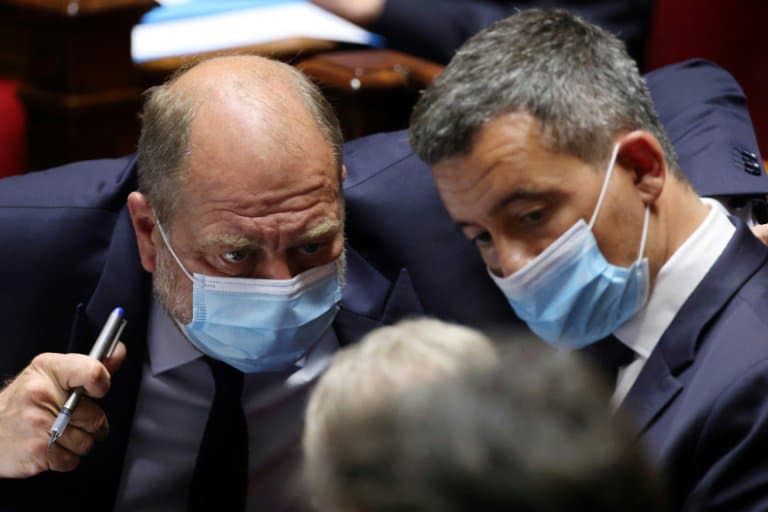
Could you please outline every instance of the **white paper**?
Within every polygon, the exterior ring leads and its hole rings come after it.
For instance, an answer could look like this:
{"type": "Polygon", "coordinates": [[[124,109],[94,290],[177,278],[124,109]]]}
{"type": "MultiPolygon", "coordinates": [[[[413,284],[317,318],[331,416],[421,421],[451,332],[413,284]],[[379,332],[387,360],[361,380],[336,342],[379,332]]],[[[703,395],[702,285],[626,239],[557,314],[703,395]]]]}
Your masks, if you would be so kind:
{"type": "Polygon", "coordinates": [[[132,59],[138,63],[168,57],[179,56],[251,45],[301,37],[350,43],[371,44],[375,36],[367,31],[314,5],[307,3],[290,3],[281,5],[267,6],[177,20],[137,25],[132,30],[132,59]]]}

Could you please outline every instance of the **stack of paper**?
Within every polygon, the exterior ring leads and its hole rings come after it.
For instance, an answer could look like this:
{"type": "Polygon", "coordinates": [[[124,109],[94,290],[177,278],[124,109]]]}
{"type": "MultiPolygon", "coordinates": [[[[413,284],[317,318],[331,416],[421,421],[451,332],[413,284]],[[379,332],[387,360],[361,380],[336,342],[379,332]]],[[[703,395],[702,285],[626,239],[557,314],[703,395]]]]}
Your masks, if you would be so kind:
{"type": "Polygon", "coordinates": [[[221,1],[165,0],[162,6],[148,13],[132,31],[132,59],[138,63],[158,59],[246,46],[294,38],[311,38],[341,42],[380,46],[382,42],[380,37],[303,0],[227,0],[221,1]]]}

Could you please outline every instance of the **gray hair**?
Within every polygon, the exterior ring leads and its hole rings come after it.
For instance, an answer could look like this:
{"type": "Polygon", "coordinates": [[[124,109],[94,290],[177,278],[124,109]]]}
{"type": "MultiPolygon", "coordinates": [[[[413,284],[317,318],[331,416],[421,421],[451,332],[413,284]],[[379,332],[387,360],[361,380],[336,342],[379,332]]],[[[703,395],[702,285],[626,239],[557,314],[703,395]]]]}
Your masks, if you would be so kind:
{"type": "Polygon", "coordinates": [[[307,408],[303,444],[305,460],[304,467],[304,478],[316,505],[333,510],[340,497],[335,494],[338,475],[334,473],[332,448],[345,440],[338,438],[340,429],[408,391],[435,380],[494,365],[496,361],[496,352],[489,339],[473,329],[432,319],[406,320],[392,326],[379,328],[371,332],[358,343],[338,352],[313,392],[307,408]]]}
{"type": "Polygon", "coordinates": [[[664,510],[664,500],[656,478],[634,440],[635,432],[622,417],[614,418],[608,403],[608,390],[572,353],[554,352],[541,342],[517,340],[500,350],[499,363],[415,387],[357,418],[348,418],[329,439],[323,469],[337,499],[326,510],[455,512],[500,510],[539,511],[629,511],[664,510]]]}
{"type": "Polygon", "coordinates": [[[624,45],[617,37],[565,11],[532,9],[520,12],[485,29],[462,46],[446,69],[424,93],[418,102],[411,117],[411,143],[420,157],[431,165],[451,157],[468,153],[472,148],[474,136],[485,123],[507,113],[527,113],[538,121],[546,145],[551,151],[573,155],[592,165],[597,165],[608,158],[615,138],[621,132],[640,129],[649,131],[659,140],[670,168],[676,176],[683,177],[676,164],[674,150],[659,121],[646,85],[624,45]]]}
{"type": "MultiPolygon", "coordinates": [[[[193,94],[173,86],[178,79],[199,63],[181,69],[166,83],[150,88],[144,93],[145,103],[141,117],[142,125],[138,146],[138,179],[139,191],[145,195],[160,219],[170,228],[179,198],[179,188],[189,150],[191,128],[199,103],[193,94]]],[[[294,87],[333,152],[341,182],[343,136],[334,110],[317,86],[298,70],[288,65],[277,62],[288,74],[294,87]]]]}

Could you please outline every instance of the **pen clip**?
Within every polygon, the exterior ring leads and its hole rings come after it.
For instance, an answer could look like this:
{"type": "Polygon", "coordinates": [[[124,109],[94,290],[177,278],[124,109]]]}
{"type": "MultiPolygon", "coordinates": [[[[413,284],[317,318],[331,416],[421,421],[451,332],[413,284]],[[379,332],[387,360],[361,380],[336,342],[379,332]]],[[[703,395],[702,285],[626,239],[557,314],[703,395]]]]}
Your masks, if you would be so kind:
{"type": "Polygon", "coordinates": [[[113,337],[110,343],[110,346],[107,352],[106,359],[111,358],[121,335],[127,323],[126,319],[122,319],[120,324],[113,337]]]}

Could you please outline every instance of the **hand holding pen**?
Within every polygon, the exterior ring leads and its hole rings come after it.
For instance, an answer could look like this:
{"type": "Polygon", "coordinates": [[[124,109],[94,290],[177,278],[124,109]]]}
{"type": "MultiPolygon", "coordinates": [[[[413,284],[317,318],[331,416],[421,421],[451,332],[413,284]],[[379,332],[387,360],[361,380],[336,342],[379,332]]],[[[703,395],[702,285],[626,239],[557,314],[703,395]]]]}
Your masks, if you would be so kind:
{"type": "Polygon", "coordinates": [[[111,358],[100,362],[92,357],[82,354],[68,354],[48,353],[40,354],[15,378],[0,391],[0,460],[0,477],[18,478],[31,476],[46,470],[69,471],[77,466],[81,457],[89,452],[95,442],[107,437],[108,423],[103,411],[91,398],[101,398],[109,391],[110,377],[119,367],[126,355],[125,345],[117,343],[111,358]],[[83,387],[84,394],[69,418],[69,423],[63,435],[49,448],[51,426],[64,403],[70,398],[73,390],[83,387]]]}
{"type": "MultiPolygon", "coordinates": [[[[111,357],[117,343],[120,335],[126,324],[124,316],[124,310],[118,307],[113,310],[93,346],[88,356],[98,361],[111,357]]],[[[68,425],[72,414],[79,403],[80,399],[85,392],[84,387],[77,387],[70,394],[60,411],[50,430],[51,435],[48,446],[49,450],[60,437],[68,425]]]]}

